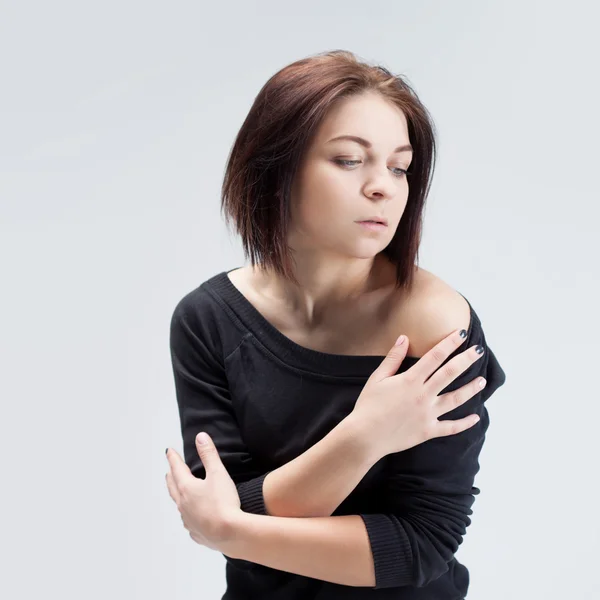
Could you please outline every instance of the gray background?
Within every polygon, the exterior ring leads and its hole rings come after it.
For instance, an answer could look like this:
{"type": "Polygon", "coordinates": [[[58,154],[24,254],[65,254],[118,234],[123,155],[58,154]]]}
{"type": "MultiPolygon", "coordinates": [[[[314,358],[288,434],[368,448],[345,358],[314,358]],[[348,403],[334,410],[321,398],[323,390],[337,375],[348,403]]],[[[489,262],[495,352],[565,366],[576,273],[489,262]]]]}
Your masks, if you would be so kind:
{"type": "Polygon", "coordinates": [[[489,343],[507,373],[507,383],[489,400],[490,427],[476,484],[482,491],[458,557],[471,571],[470,599],[598,599],[598,390],[598,182],[597,178],[599,123],[597,9],[594,2],[470,1],[455,2],[229,2],[219,6],[197,2],[2,2],[0,18],[0,257],[2,272],[1,316],[2,568],[0,595],[7,598],[220,599],[225,587],[224,557],[192,542],[165,487],[166,446],[182,451],[168,346],[168,322],[177,300],[213,274],[245,264],[239,240],[229,235],[219,213],[219,193],[226,156],[253,99],[268,77],[290,62],[320,51],[343,48],[407,76],[432,114],[439,131],[439,162],[428,206],[420,263],[468,297],[482,320],[489,343]]]}

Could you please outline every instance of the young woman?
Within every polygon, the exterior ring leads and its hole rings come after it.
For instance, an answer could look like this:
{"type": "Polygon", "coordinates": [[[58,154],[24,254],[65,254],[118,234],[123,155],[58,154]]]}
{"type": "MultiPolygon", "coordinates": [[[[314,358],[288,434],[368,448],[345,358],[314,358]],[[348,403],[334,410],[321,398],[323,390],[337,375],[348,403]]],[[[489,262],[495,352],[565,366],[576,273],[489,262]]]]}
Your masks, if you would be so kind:
{"type": "Polygon", "coordinates": [[[473,485],[489,420],[485,402],[505,380],[504,372],[486,342],[480,319],[466,298],[434,274],[416,266],[425,204],[434,168],[435,143],[433,122],[415,93],[401,77],[360,61],[349,51],[332,51],[300,60],[277,72],[260,91],[235,141],[226,169],[222,199],[228,224],[233,222],[251,264],[215,274],[182,298],[173,312],[170,341],[185,460],[168,448],[167,487],[193,540],[225,555],[227,588],[222,600],[287,600],[373,598],[457,600],[466,597],[470,573],[454,556],[466,532],[478,488],[473,485]],[[208,433],[207,443],[201,445],[200,432],[208,433]]]}

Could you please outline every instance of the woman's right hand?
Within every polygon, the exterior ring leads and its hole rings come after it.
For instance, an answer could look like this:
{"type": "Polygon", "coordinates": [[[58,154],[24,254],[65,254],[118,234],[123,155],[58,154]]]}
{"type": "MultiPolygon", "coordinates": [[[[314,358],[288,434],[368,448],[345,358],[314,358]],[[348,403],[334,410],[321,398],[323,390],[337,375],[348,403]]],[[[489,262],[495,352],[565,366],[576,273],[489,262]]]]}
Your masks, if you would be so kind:
{"type": "Polygon", "coordinates": [[[433,438],[452,435],[464,431],[478,422],[478,415],[470,415],[462,419],[438,421],[438,417],[450,411],[469,400],[484,387],[478,384],[483,378],[478,377],[454,391],[438,396],[441,391],[484,354],[476,351],[477,346],[472,346],[446,363],[443,369],[436,370],[465,340],[460,335],[460,330],[456,330],[421,357],[416,364],[403,373],[395,374],[406,355],[409,343],[406,337],[401,345],[395,345],[376,370],[372,373],[357,400],[354,408],[349,416],[368,437],[369,445],[378,457],[405,450],[433,438]]]}

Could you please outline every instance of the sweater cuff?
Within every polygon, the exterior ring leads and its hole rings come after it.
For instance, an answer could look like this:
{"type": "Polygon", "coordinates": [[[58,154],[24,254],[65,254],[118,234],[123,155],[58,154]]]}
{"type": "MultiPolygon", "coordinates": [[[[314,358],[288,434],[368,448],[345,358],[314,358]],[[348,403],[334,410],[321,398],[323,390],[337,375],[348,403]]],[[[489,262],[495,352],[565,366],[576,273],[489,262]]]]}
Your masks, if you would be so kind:
{"type": "Polygon", "coordinates": [[[264,503],[263,486],[264,479],[269,472],[267,472],[258,477],[252,479],[246,482],[242,482],[236,486],[240,500],[242,511],[255,514],[266,515],[268,514],[264,503]]]}
{"type": "Polygon", "coordinates": [[[396,520],[384,514],[359,514],[365,523],[370,543],[374,563],[376,584],[374,589],[404,586],[414,584],[412,573],[413,562],[410,542],[401,524],[396,520]]]}

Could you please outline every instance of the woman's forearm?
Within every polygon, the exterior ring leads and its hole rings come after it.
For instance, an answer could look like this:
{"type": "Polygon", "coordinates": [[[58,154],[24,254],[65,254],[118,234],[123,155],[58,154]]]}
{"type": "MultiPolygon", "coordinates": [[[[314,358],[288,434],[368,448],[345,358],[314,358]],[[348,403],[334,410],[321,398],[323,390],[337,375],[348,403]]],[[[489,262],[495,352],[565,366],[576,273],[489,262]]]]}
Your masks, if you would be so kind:
{"type": "Polygon", "coordinates": [[[358,423],[350,416],[344,419],[321,440],[295,459],[268,474],[263,481],[263,496],[266,510],[269,516],[290,517],[329,517],[355,488],[369,470],[381,457],[374,453],[374,448],[358,423]]]}
{"type": "Polygon", "coordinates": [[[227,556],[252,562],[276,569],[321,580],[349,586],[375,587],[374,563],[366,527],[362,518],[358,515],[306,518],[293,518],[259,515],[241,511],[231,527],[230,541],[221,548],[222,553],[227,556]]]}

